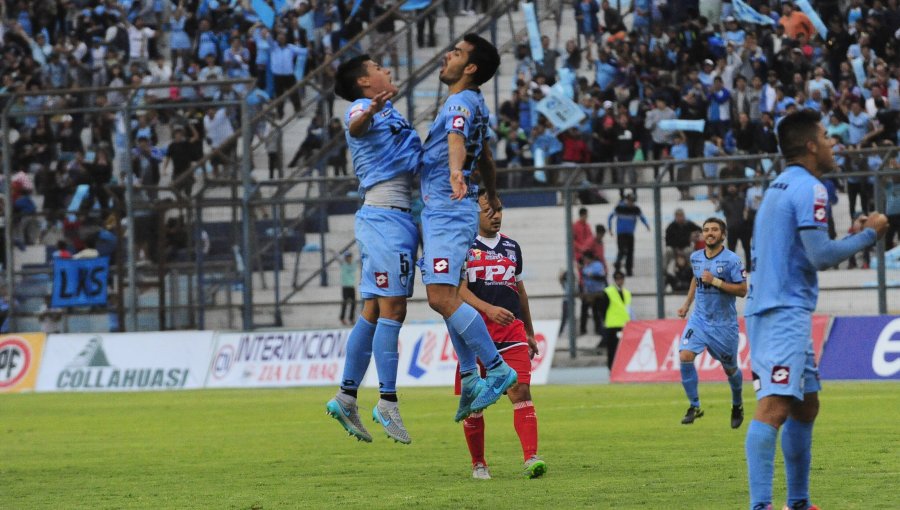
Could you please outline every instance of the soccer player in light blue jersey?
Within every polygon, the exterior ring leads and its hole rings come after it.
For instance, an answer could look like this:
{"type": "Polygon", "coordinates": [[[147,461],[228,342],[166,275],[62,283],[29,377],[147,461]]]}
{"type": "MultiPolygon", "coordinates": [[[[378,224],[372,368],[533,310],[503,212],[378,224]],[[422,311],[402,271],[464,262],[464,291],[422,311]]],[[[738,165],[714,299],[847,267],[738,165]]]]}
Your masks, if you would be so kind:
{"type": "Polygon", "coordinates": [[[691,253],[690,260],[694,275],[684,304],[678,311],[678,316],[685,319],[692,303],[697,303],[682,334],[679,352],[682,382],[690,404],[681,424],[691,424],[703,415],[698,390],[698,375],[693,361],[706,348],[712,357],[721,363],[726,374],[732,391],[731,428],[737,428],[743,423],[742,388],[742,374],[738,361],[739,331],[735,297],[745,297],[747,292],[746,274],[741,258],[724,246],[727,229],[725,222],[718,218],[712,217],[703,222],[702,233],[706,244],[705,248],[691,253]]]}
{"type": "Polygon", "coordinates": [[[448,85],[449,95],[432,125],[423,147],[421,189],[424,206],[422,220],[424,253],[421,264],[429,305],[444,318],[460,364],[462,387],[459,408],[455,416],[456,422],[495,403],[508,388],[517,382],[516,372],[505,363],[497,350],[479,313],[460,298],[458,288],[470,244],[478,232],[479,209],[476,186],[470,182],[471,173],[477,169],[487,192],[488,205],[495,211],[501,206],[496,193],[495,169],[488,141],[489,111],[478,87],[493,77],[501,59],[495,47],[477,34],[467,34],[445,56],[439,77],[442,83],[448,85]],[[476,356],[488,370],[484,380],[478,375],[476,356]]]}
{"type": "Polygon", "coordinates": [[[363,309],[350,334],[340,392],[326,405],[327,410],[351,435],[368,442],[373,440],[359,419],[356,399],[358,390],[373,354],[379,379],[380,399],[373,411],[373,419],[383,426],[388,437],[407,445],[411,441],[399,413],[396,385],[398,361],[398,335],[406,314],[406,299],[412,295],[414,278],[413,265],[419,242],[419,234],[411,213],[411,188],[413,175],[418,169],[421,152],[421,141],[413,126],[392,106],[390,99],[397,91],[389,70],[372,61],[368,55],[360,55],[341,64],[336,73],[335,94],[352,102],[345,114],[346,136],[356,175],[360,182],[359,192],[364,203],[356,214],[355,234],[362,265],[360,292],[364,302],[363,309]]]}
{"type": "Polygon", "coordinates": [[[776,442],[780,428],[787,487],[787,509],[813,510],[809,495],[812,430],[819,408],[818,392],[820,388],[811,337],[811,318],[818,296],[817,270],[834,266],[858,251],[872,245],[887,232],[888,222],[885,214],[873,213],[858,221],[859,232],[840,240],[830,240],[827,229],[829,204],[827,190],[820,180],[824,172],[836,170],[831,142],[820,122],[819,112],[803,110],[785,116],[777,128],[779,148],[788,165],[768,187],[755,220],[751,259],[750,287],[745,312],[750,345],[754,387],[758,403],[747,433],[746,444],[751,510],[772,509],[772,488],[776,442]]]}

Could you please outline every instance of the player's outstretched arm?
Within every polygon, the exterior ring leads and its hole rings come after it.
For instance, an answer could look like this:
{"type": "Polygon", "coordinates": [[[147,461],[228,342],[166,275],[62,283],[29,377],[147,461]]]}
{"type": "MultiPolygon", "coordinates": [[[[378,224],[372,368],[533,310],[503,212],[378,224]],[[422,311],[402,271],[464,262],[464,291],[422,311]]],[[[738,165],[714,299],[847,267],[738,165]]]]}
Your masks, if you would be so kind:
{"type": "Polygon", "coordinates": [[[363,136],[368,130],[371,125],[373,117],[384,108],[386,102],[393,96],[392,92],[385,91],[375,95],[371,100],[368,108],[360,114],[352,116],[348,127],[348,131],[351,136],[355,138],[363,136]]]}
{"type": "Polygon", "coordinates": [[[692,278],[688,293],[686,297],[685,301],[682,307],[677,312],[679,317],[683,319],[686,317],[694,300],[696,289],[696,278],[692,278]]]}
{"type": "Polygon", "coordinates": [[[856,220],[861,223],[862,231],[839,240],[831,240],[825,230],[817,229],[806,229],[799,232],[807,258],[819,271],[835,265],[861,250],[874,244],[877,240],[885,235],[888,227],[887,217],[879,213],[872,213],[869,217],[856,220]]]}
{"type": "Polygon", "coordinates": [[[502,326],[506,326],[512,323],[515,319],[514,314],[505,308],[493,305],[479,298],[467,288],[467,283],[465,279],[460,281],[459,291],[459,295],[462,300],[486,316],[490,320],[502,326]]]}
{"type": "Polygon", "coordinates": [[[465,197],[467,192],[467,187],[463,173],[463,168],[466,158],[465,138],[459,133],[452,132],[448,134],[448,155],[450,174],[450,182],[452,190],[451,199],[455,200],[459,200],[465,197]]]}
{"type": "Polygon", "coordinates": [[[530,352],[532,357],[539,354],[534,332],[528,297],[523,281],[518,281],[517,286],[521,312],[530,352]]]}

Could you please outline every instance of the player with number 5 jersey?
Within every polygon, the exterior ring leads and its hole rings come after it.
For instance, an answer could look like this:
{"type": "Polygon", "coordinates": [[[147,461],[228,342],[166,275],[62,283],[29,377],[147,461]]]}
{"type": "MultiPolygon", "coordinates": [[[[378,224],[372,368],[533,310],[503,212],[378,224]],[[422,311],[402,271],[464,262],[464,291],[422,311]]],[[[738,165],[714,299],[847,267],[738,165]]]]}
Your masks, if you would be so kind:
{"type": "Polygon", "coordinates": [[[412,295],[414,274],[413,265],[419,242],[419,234],[411,213],[411,188],[413,175],[418,170],[421,153],[421,141],[413,126],[392,106],[390,99],[399,89],[392,83],[390,71],[372,60],[368,55],[360,55],[340,64],[335,77],[335,94],[351,102],[344,117],[346,137],[355,171],[360,183],[359,193],[364,203],[355,216],[355,235],[362,264],[360,292],[365,305],[350,334],[340,392],[326,404],[327,413],[336,418],[350,435],[367,442],[373,440],[359,418],[356,400],[358,390],[373,354],[379,380],[380,398],[372,413],[373,419],[384,427],[387,436],[400,443],[409,444],[411,440],[399,413],[396,384],[398,361],[398,335],[406,314],[406,299],[412,295]]]}

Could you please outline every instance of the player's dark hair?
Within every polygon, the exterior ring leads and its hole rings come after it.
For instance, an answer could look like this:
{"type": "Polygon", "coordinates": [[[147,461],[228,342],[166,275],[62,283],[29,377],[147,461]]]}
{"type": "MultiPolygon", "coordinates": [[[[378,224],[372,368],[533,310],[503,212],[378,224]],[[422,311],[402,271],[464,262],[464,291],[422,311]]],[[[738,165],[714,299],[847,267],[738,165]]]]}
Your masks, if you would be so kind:
{"type": "Polygon", "coordinates": [[[467,64],[475,64],[477,68],[476,72],[472,76],[472,80],[475,85],[480,85],[488,81],[495,75],[500,63],[500,56],[495,46],[485,39],[474,33],[468,33],[463,38],[464,41],[472,45],[473,49],[469,54],[467,64]]]}
{"type": "Polygon", "coordinates": [[[714,223],[718,224],[723,234],[727,234],[727,227],[725,221],[720,218],[716,217],[709,217],[703,222],[703,226],[709,223],[714,223]]]}
{"type": "Polygon", "coordinates": [[[367,71],[364,63],[372,58],[367,54],[363,54],[352,58],[340,64],[336,72],[335,77],[334,91],[336,95],[348,101],[354,101],[363,97],[363,92],[357,84],[358,78],[367,76],[367,71]]]}
{"type": "Polygon", "coordinates": [[[803,109],[785,116],[777,126],[777,134],[779,149],[784,158],[788,160],[804,156],[808,151],[806,147],[807,142],[815,141],[819,135],[820,112],[810,109],[803,109]]]}
{"type": "Polygon", "coordinates": [[[613,276],[614,279],[622,278],[623,279],[625,278],[625,274],[620,271],[616,271],[613,276]]]}

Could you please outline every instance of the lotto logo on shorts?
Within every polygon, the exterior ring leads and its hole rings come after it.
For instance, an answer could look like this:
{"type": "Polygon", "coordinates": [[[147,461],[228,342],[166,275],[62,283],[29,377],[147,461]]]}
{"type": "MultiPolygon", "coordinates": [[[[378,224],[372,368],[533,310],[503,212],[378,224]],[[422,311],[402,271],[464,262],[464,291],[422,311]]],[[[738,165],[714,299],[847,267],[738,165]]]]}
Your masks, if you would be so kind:
{"type": "Polygon", "coordinates": [[[463,129],[465,126],[465,118],[462,116],[454,116],[451,124],[454,129],[463,129]]]}
{"type": "Polygon", "coordinates": [[[384,272],[375,272],[375,283],[378,288],[388,288],[389,284],[388,273],[384,272]]]}
{"type": "Polygon", "coordinates": [[[826,205],[816,204],[814,207],[814,217],[815,221],[822,223],[827,223],[827,214],[826,205]]]}
{"type": "Polygon", "coordinates": [[[449,262],[447,258],[434,258],[433,261],[433,269],[434,273],[440,273],[445,274],[449,273],[449,262]]]}
{"type": "Polygon", "coordinates": [[[771,382],[777,384],[788,384],[790,375],[790,368],[786,366],[775,366],[772,371],[771,378],[771,382]]]}

